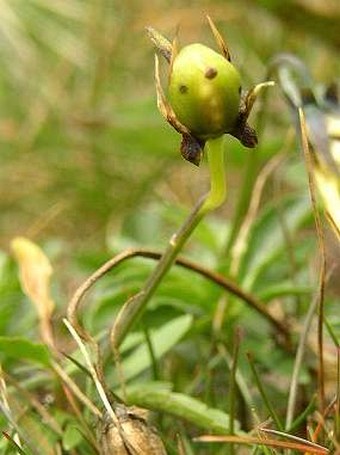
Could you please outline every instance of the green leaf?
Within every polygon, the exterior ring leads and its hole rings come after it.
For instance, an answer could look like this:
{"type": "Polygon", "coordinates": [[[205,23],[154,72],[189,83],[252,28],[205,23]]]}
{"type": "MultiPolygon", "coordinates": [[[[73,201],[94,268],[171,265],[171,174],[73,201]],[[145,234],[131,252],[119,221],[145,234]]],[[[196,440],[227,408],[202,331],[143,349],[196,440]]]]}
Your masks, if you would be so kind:
{"type": "Polygon", "coordinates": [[[283,281],[276,284],[267,286],[262,290],[258,292],[258,297],[264,302],[272,300],[277,297],[292,296],[300,296],[309,295],[312,291],[311,287],[307,286],[297,285],[293,285],[291,282],[283,281]]]}
{"type": "MultiPolygon", "coordinates": [[[[156,411],[160,411],[168,413],[185,420],[203,429],[220,434],[229,434],[229,415],[218,409],[214,408],[210,408],[200,401],[190,396],[181,393],[171,392],[171,385],[155,382],[141,385],[131,386],[127,388],[127,399],[128,403],[147,408],[156,411]]],[[[234,428],[239,429],[239,424],[236,420],[234,428]]]]}
{"type": "Polygon", "coordinates": [[[26,455],[47,455],[54,454],[54,449],[58,436],[49,429],[44,423],[40,416],[37,415],[28,411],[23,413],[23,409],[25,409],[25,405],[17,399],[17,396],[9,396],[10,410],[3,406],[0,400],[0,410],[4,415],[7,421],[19,435],[21,443],[25,448],[26,455]]]}
{"type": "Polygon", "coordinates": [[[277,204],[269,207],[258,220],[251,231],[246,252],[243,257],[240,264],[240,278],[244,287],[249,290],[253,287],[255,281],[265,268],[269,267],[286,249],[286,239],[284,233],[284,229],[288,230],[291,236],[302,225],[311,213],[310,204],[306,194],[296,198],[286,198],[277,208],[277,204]],[[282,224],[283,220],[284,226],[282,224]]]}
{"type": "MultiPolygon", "coordinates": [[[[155,358],[159,359],[175,345],[185,334],[191,327],[193,319],[191,315],[185,315],[174,319],[164,325],[159,329],[150,332],[150,337],[151,343],[153,347],[155,358]]],[[[136,349],[133,352],[127,359],[122,362],[122,369],[124,378],[126,381],[131,379],[139,374],[151,365],[151,359],[149,350],[145,341],[136,349]]]]}
{"type": "Polygon", "coordinates": [[[7,358],[13,358],[19,360],[25,360],[45,366],[49,366],[50,362],[50,353],[46,346],[42,344],[34,343],[24,338],[16,337],[12,337],[0,336],[0,357],[3,361],[7,358]]]}
{"type": "Polygon", "coordinates": [[[73,423],[69,423],[67,426],[65,431],[63,435],[63,448],[67,451],[69,451],[73,449],[82,442],[82,435],[78,427],[73,423]]]}

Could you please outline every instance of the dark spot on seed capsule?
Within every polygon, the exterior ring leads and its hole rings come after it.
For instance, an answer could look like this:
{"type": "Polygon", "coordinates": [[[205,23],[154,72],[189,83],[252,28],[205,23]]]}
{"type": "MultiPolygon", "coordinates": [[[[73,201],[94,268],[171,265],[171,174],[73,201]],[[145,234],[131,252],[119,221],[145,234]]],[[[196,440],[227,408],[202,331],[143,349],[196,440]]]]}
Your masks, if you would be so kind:
{"type": "Polygon", "coordinates": [[[241,85],[238,89],[238,93],[241,94],[241,85]]]}
{"type": "Polygon", "coordinates": [[[188,91],[188,87],[185,85],[183,84],[179,86],[179,92],[183,94],[187,92],[188,91]]]}
{"type": "Polygon", "coordinates": [[[214,79],[217,75],[218,73],[216,69],[211,67],[209,68],[208,68],[205,72],[204,76],[208,79],[214,79]]]}

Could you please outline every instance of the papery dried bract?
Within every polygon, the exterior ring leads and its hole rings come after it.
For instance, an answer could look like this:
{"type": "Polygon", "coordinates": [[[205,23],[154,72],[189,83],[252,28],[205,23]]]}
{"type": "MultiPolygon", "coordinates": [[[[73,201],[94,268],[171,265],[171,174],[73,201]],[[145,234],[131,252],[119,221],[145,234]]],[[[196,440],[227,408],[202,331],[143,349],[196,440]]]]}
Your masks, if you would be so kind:
{"type": "Polygon", "coordinates": [[[20,276],[20,281],[23,292],[27,295],[34,305],[39,317],[41,324],[42,336],[49,344],[51,340],[50,329],[50,320],[55,306],[50,294],[50,279],[53,271],[49,260],[39,246],[26,238],[22,237],[17,237],[11,241],[11,248],[19,266],[20,276]]]}

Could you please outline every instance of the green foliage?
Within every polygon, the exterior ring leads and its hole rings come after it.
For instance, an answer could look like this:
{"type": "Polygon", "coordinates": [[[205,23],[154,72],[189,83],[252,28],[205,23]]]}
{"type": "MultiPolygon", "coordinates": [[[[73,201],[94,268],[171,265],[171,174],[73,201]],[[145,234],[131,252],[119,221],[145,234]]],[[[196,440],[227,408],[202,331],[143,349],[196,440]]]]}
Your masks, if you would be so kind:
{"type": "Polygon", "coordinates": [[[63,442],[62,440],[63,448],[67,451],[69,451],[77,447],[81,442],[83,438],[81,431],[78,426],[74,423],[69,423],[66,427],[63,437],[63,442]]]}
{"type": "MultiPolygon", "coordinates": [[[[168,413],[178,418],[183,419],[192,424],[207,431],[220,434],[228,434],[230,421],[229,416],[220,410],[207,407],[206,405],[198,400],[193,398],[186,394],[176,393],[171,391],[171,386],[161,383],[145,383],[142,385],[136,385],[127,389],[127,401],[149,409],[168,413]]],[[[236,421],[236,429],[239,430],[239,425],[236,421]]]]}
{"type": "Polygon", "coordinates": [[[307,195],[299,197],[296,196],[285,199],[266,208],[264,213],[258,217],[253,227],[247,247],[247,250],[241,261],[239,275],[241,281],[247,289],[253,288],[254,284],[261,274],[264,274],[272,269],[276,269],[275,264],[285,262],[289,265],[289,258],[287,255],[287,238],[285,238],[285,228],[292,238],[298,229],[302,227],[305,220],[310,217],[310,207],[307,195]]]}
{"type": "Polygon", "coordinates": [[[169,322],[154,332],[149,334],[149,343],[142,343],[121,363],[122,372],[125,381],[128,381],[135,377],[146,369],[150,368],[151,362],[160,360],[173,346],[175,346],[188,331],[192,322],[192,317],[189,315],[183,315],[178,318],[174,318],[169,322]],[[153,358],[150,359],[150,346],[151,346],[153,358]]]}
{"type": "Polygon", "coordinates": [[[33,343],[25,338],[0,336],[0,356],[1,362],[6,363],[7,358],[13,358],[19,360],[26,360],[32,362],[37,363],[45,367],[49,366],[50,359],[50,355],[48,350],[45,345],[41,344],[33,343]]]}

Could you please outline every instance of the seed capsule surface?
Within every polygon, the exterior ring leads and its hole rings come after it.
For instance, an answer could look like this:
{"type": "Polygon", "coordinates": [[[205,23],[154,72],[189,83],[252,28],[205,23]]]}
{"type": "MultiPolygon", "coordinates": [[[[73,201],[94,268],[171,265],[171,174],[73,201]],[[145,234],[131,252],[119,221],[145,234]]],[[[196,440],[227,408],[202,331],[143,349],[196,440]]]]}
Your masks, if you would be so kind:
{"type": "Polygon", "coordinates": [[[239,74],[235,67],[221,55],[206,46],[196,43],[184,47],[175,58],[170,76],[168,92],[170,103],[179,121],[198,137],[205,139],[218,136],[231,131],[235,124],[238,114],[240,102],[241,83],[239,74]]]}

